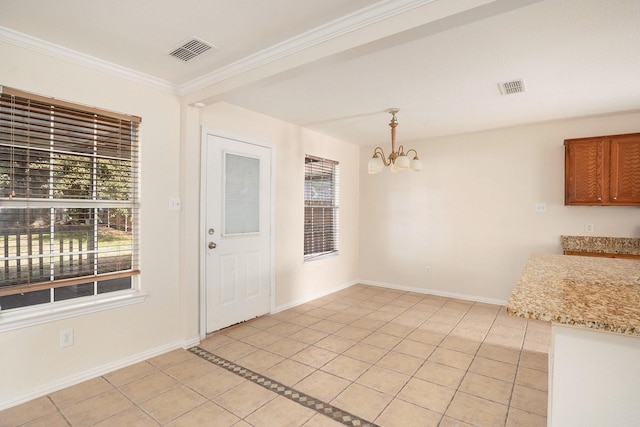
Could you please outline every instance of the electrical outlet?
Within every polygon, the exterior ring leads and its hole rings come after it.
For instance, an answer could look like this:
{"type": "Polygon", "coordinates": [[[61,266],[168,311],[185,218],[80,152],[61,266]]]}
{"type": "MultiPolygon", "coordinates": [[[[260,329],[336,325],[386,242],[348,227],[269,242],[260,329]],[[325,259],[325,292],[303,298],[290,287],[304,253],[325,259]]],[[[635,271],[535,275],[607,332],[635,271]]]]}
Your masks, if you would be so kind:
{"type": "Polygon", "coordinates": [[[60,348],[71,346],[74,344],[74,330],[71,328],[67,329],[60,330],[60,348]]]}
{"type": "Polygon", "coordinates": [[[181,199],[179,198],[170,198],[169,201],[169,210],[174,211],[180,211],[181,209],[181,199]]]}
{"type": "Polygon", "coordinates": [[[592,223],[586,223],[585,226],[585,232],[588,233],[594,233],[595,229],[594,224],[592,223]]]}
{"type": "Polygon", "coordinates": [[[547,204],[545,203],[536,203],[535,206],[535,212],[538,213],[546,213],[547,211],[547,204]]]}
{"type": "Polygon", "coordinates": [[[427,274],[431,274],[431,268],[430,266],[426,266],[425,269],[425,273],[427,274]]]}

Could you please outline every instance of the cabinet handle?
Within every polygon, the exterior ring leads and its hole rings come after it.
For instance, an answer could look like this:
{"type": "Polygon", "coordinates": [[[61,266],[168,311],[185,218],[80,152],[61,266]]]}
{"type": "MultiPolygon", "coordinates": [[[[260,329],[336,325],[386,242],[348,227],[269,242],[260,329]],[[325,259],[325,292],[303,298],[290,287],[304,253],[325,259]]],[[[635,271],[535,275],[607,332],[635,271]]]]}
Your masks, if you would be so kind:
{"type": "Polygon", "coordinates": [[[603,198],[599,197],[598,196],[597,201],[602,201],[602,199],[603,198]]]}
{"type": "Polygon", "coordinates": [[[615,201],[617,200],[617,197],[613,197],[612,200],[615,201]]]}

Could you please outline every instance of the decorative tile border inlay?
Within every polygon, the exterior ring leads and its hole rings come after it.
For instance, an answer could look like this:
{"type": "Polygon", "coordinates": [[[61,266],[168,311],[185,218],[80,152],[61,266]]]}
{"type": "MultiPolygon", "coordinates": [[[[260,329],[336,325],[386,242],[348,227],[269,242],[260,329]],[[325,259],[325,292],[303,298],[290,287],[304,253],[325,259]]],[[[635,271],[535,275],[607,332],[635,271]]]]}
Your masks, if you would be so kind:
{"type": "Polygon", "coordinates": [[[355,427],[378,427],[377,425],[322,401],[307,395],[287,386],[266,377],[218,356],[197,346],[187,349],[192,353],[233,373],[304,406],[329,417],[336,421],[348,426],[355,427]]]}

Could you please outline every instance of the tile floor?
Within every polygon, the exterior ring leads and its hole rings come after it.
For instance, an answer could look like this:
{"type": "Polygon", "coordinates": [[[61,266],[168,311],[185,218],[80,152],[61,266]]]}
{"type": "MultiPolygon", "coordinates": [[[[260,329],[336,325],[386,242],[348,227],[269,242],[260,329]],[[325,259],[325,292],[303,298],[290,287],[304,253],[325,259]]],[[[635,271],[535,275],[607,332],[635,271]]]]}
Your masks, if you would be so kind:
{"type": "Polygon", "coordinates": [[[546,426],[547,394],[547,359],[550,340],[549,323],[511,317],[499,306],[362,285],[355,286],[280,313],[258,318],[212,334],[195,349],[170,352],[0,412],[0,426],[198,426],[315,427],[351,425],[403,426],[546,426]]]}

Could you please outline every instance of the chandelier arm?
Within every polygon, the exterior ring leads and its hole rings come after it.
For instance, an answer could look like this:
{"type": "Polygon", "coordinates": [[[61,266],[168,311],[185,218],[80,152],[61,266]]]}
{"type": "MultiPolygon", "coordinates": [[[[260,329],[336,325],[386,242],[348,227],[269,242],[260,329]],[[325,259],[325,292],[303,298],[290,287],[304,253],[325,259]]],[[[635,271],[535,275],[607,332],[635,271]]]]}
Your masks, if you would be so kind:
{"type": "Polygon", "coordinates": [[[384,152],[382,148],[378,146],[374,150],[374,155],[378,154],[379,155],[380,155],[382,159],[385,166],[385,167],[390,165],[391,164],[391,160],[387,159],[384,152]]]}
{"type": "Polygon", "coordinates": [[[415,149],[412,149],[408,150],[406,154],[408,158],[410,152],[414,151],[415,155],[413,159],[419,160],[418,154],[416,150],[415,149]]]}

